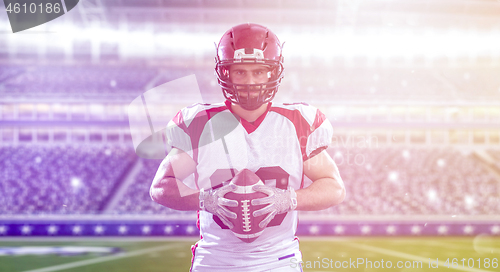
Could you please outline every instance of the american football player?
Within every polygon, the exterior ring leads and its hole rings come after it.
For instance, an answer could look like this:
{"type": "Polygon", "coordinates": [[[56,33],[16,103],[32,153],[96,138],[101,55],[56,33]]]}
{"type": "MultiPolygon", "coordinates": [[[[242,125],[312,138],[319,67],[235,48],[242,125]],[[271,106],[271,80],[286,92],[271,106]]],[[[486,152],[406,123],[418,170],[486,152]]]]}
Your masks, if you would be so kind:
{"type": "Polygon", "coordinates": [[[248,23],[235,26],[226,32],[218,43],[215,72],[225,98],[224,103],[212,104],[195,104],[179,111],[170,123],[166,133],[171,150],[160,166],[152,184],[150,193],[153,200],[172,209],[198,211],[201,240],[192,247],[193,256],[191,271],[302,271],[300,266],[294,265],[302,260],[298,240],[295,236],[298,210],[322,210],[342,202],[345,196],[344,186],[335,163],[325,150],[331,142],[333,130],[331,124],[319,110],[304,103],[278,104],[272,102],[284,75],[282,45],[275,34],[264,26],[248,23]],[[227,193],[237,190],[230,182],[237,172],[245,168],[256,174],[265,185],[255,185],[253,189],[267,196],[252,200],[251,205],[265,205],[252,213],[254,217],[266,215],[258,225],[265,228],[258,238],[247,244],[231,233],[232,221],[237,216],[227,208],[238,205],[236,201],[224,197],[227,193]],[[304,175],[314,182],[304,188],[304,175]]]}

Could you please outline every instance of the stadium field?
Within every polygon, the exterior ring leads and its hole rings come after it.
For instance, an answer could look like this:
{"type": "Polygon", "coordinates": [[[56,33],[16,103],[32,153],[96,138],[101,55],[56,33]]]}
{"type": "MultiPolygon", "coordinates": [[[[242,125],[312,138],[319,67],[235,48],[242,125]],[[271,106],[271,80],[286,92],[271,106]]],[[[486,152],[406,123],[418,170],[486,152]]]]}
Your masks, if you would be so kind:
{"type": "MultiPolygon", "coordinates": [[[[301,249],[303,253],[304,271],[469,271],[499,271],[500,247],[500,237],[482,236],[472,237],[301,237],[301,249]]],[[[63,247],[67,246],[84,247],[113,247],[122,249],[118,253],[103,255],[93,253],[81,255],[8,255],[0,256],[0,271],[29,271],[34,272],[67,271],[71,272],[92,271],[118,272],[129,271],[188,271],[191,257],[190,246],[196,240],[192,238],[166,239],[140,239],[125,238],[121,239],[105,238],[99,240],[82,238],[78,240],[49,240],[45,239],[35,240],[0,240],[0,248],[35,247],[63,247]]],[[[293,267],[296,263],[294,259],[290,259],[290,263],[293,267]]]]}

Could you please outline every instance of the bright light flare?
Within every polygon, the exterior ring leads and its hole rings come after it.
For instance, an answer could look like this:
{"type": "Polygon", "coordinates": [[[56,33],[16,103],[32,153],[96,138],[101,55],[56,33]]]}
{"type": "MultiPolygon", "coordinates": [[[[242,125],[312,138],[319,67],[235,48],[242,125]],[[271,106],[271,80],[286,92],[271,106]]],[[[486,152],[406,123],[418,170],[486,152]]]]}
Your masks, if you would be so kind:
{"type": "Polygon", "coordinates": [[[430,201],[434,201],[438,199],[438,196],[436,191],[432,189],[427,192],[427,196],[430,201]]]}
{"type": "Polygon", "coordinates": [[[475,200],[474,197],[470,196],[465,196],[464,199],[465,205],[466,203],[466,208],[470,209],[471,207],[472,209],[475,204],[475,200]]]}
{"type": "Polygon", "coordinates": [[[445,163],[444,159],[438,159],[437,161],[437,165],[440,167],[444,167],[446,165],[446,161],[445,163]]]}
{"type": "Polygon", "coordinates": [[[82,186],[82,182],[80,178],[76,177],[72,177],[70,181],[71,186],[76,189],[82,186]]]}
{"type": "Polygon", "coordinates": [[[285,49],[291,54],[301,56],[315,56],[320,55],[327,58],[336,56],[355,57],[361,56],[386,58],[398,56],[410,58],[417,56],[424,56],[432,58],[446,56],[444,57],[454,58],[465,55],[490,54],[498,54],[500,46],[500,34],[495,31],[468,31],[452,30],[444,32],[439,32],[428,30],[420,35],[403,29],[392,31],[382,31],[373,29],[366,34],[346,33],[316,33],[312,34],[298,33],[287,33],[285,40],[287,45],[285,49]],[[316,50],[304,50],[304,48],[313,48],[316,50]]]}
{"type": "MultiPolygon", "coordinates": [[[[500,30],[466,30],[454,29],[442,31],[436,31],[431,28],[425,29],[417,33],[411,29],[402,27],[398,28],[370,27],[361,32],[351,32],[322,29],[313,33],[296,31],[280,27],[272,29],[278,34],[281,42],[286,42],[284,49],[284,56],[292,61],[309,60],[313,57],[330,61],[335,57],[348,58],[365,57],[370,60],[400,57],[408,60],[417,57],[424,57],[430,59],[441,57],[451,58],[474,57],[480,55],[488,55],[500,57],[500,30]]],[[[8,47],[18,47],[22,45],[34,46],[32,40],[37,39],[37,46],[45,47],[51,44],[57,44],[62,47],[71,48],[74,41],[90,41],[96,49],[100,43],[112,43],[118,45],[118,50],[122,56],[143,56],[150,57],[167,55],[198,56],[214,55],[215,51],[214,43],[218,42],[224,31],[214,32],[161,32],[155,31],[154,27],[147,27],[139,31],[92,26],[83,28],[66,24],[52,24],[48,26],[25,32],[31,35],[9,35],[8,47]]]]}
{"type": "Polygon", "coordinates": [[[395,171],[392,171],[390,172],[388,177],[390,181],[394,182],[398,181],[399,175],[399,173],[395,171]]]}

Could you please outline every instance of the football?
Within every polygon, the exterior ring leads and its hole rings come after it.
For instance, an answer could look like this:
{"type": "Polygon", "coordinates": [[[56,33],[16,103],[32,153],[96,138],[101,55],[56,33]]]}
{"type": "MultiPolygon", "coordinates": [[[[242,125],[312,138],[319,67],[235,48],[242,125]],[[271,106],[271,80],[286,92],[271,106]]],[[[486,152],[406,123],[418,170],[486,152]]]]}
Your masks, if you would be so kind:
{"type": "Polygon", "coordinates": [[[226,193],[225,198],[238,201],[238,207],[228,207],[228,209],[237,214],[237,219],[229,219],[234,226],[232,232],[241,240],[248,243],[252,242],[260,236],[265,228],[259,228],[259,224],[266,216],[266,214],[256,217],[252,216],[253,212],[266,206],[267,205],[257,205],[255,206],[251,205],[251,200],[268,196],[261,192],[254,191],[251,186],[258,185],[264,185],[257,175],[248,169],[243,169],[235,175],[231,182],[233,184],[237,186],[237,191],[226,193]]]}

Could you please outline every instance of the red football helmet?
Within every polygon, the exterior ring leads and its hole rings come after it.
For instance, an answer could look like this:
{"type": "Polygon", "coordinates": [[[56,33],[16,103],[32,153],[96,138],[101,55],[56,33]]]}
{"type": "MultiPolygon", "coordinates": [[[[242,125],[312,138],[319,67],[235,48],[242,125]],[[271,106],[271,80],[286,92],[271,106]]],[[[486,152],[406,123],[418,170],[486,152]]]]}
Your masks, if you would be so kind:
{"type": "Polygon", "coordinates": [[[248,110],[255,110],[265,103],[270,102],[275,96],[284,74],[282,51],[282,46],[275,34],[265,27],[257,24],[248,23],[235,26],[226,32],[221,39],[217,47],[216,65],[215,69],[219,84],[226,99],[248,110]],[[260,84],[238,84],[232,83],[229,77],[229,69],[232,64],[248,64],[250,63],[261,64],[269,66],[270,70],[268,82],[260,84]],[[258,97],[251,97],[249,91],[260,90],[258,97]],[[243,97],[239,95],[239,92],[247,92],[247,95],[243,97]]]}

